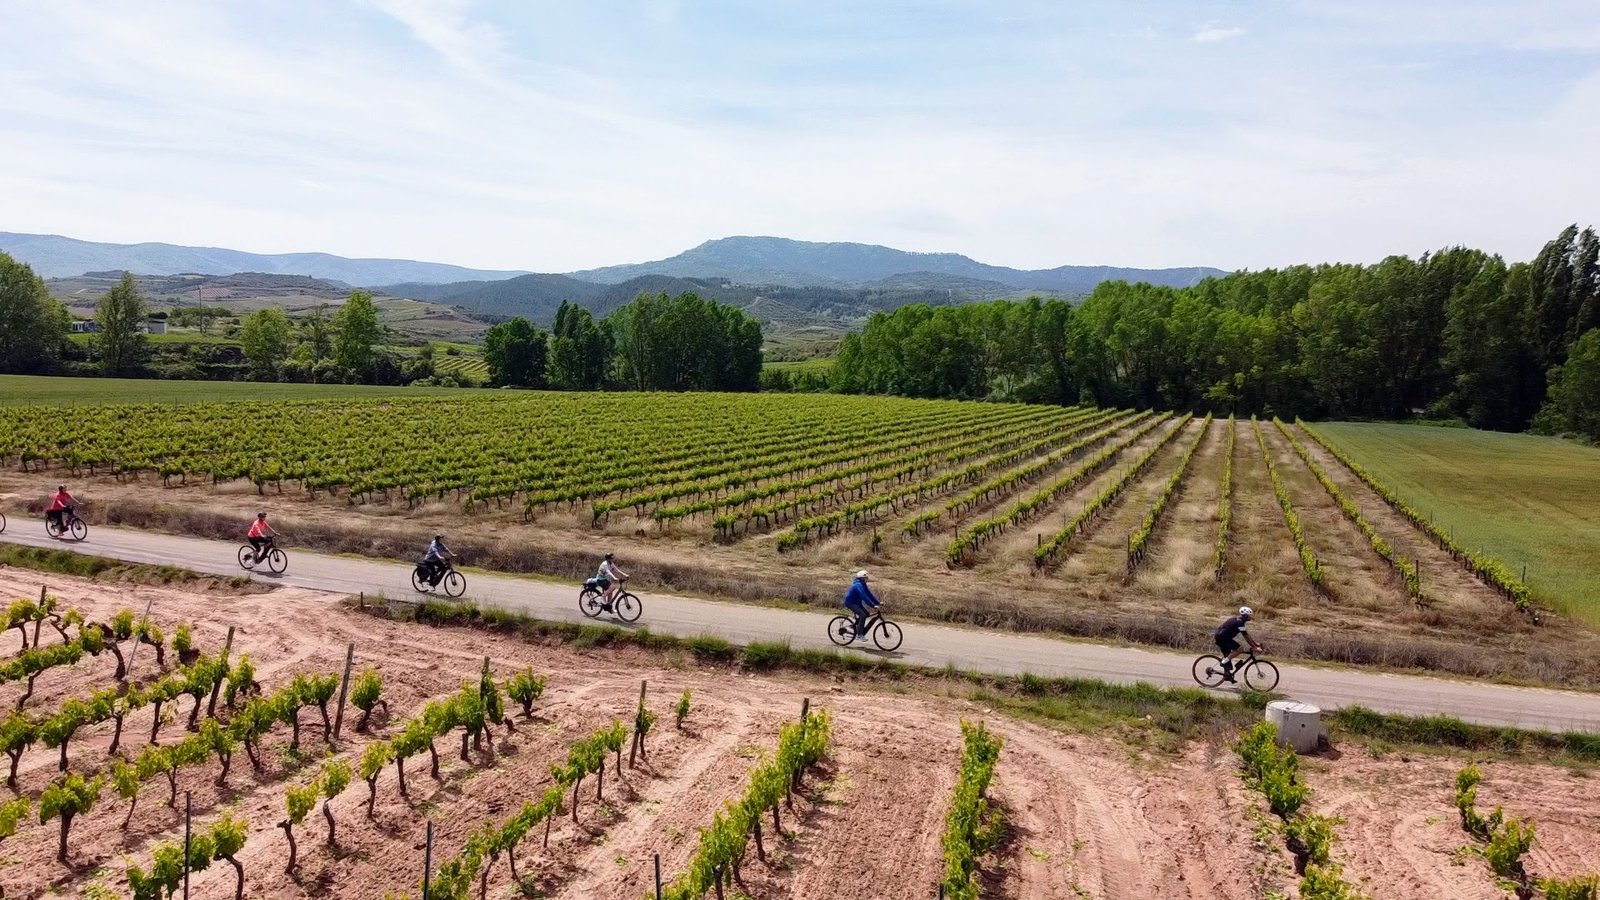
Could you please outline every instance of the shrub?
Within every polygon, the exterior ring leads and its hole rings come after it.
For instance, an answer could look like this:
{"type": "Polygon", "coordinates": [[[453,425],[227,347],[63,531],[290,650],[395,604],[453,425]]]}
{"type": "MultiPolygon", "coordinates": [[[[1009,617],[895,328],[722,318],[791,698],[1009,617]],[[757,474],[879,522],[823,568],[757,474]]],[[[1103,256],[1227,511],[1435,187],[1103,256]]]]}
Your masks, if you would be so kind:
{"type": "Polygon", "coordinates": [[[1527,880],[1521,859],[1531,848],[1536,832],[1533,825],[1514,818],[1505,818],[1499,827],[1490,835],[1484,852],[1492,870],[1498,875],[1521,882],[1527,880]]]}
{"type": "Polygon", "coordinates": [[[507,694],[521,706],[524,718],[531,718],[531,708],[533,703],[542,696],[546,683],[545,679],[534,675],[531,667],[513,674],[507,685],[507,694]]]}
{"type": "Polygon", "coordinates": [[[380,701],[382,689],[382,676],[376,669],[368,668],[359,675],[352,689],[351,698],[353,705],[363,712],[356,726],[358,732],[365,731],[372,711],[380,701]]]}
{"type": "Polygon", "coordinates": [[[777,642],[763,642],[759,641],[750,643],[745,650],[743,663],[747,669],[771,669],[782,665],[791,657],[791,647],[787,641],[777,642]]]}
{"type": "Polygon", "coordinates": [[[1600,900],[1600,873],[1567,880],[1546,879],[1540,882],[1540,887],[1545,891],[1545,900],[1600,900]]]}
{"type": "Polygon", "coordinates": [[[730,642],[720,637],[709,635],[700,635],[684,640],[684,646],[697,657],[703,660],[723,662],[731,661],[737,657],[738,651],[730,642]]]}
{"type": "Polygon", "coordinates": [[[691,705],[691,693],[687,688],[682,694],[675,707],[675,727],[681,729],[684,722],[690,713],[691,705]]]}

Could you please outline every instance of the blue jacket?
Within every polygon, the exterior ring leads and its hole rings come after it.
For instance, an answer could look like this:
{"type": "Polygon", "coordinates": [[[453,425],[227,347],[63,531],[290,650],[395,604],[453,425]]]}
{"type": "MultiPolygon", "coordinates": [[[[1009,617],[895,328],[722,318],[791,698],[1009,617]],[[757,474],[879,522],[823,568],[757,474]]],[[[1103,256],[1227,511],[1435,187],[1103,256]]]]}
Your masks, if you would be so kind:
{"type": "Polygon", "coordinates": [[[844,598],[844,606],[858,606],[875,607],[879,605],[879,601],[864,581],[856,578],[852,583],[844,598]]]}

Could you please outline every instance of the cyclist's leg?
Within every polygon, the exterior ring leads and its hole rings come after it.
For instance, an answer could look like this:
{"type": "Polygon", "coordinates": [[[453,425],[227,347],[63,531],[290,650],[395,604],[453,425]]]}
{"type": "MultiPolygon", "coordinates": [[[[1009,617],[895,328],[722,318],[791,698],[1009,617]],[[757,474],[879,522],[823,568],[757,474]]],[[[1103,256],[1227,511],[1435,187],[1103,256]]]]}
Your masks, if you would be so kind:
{"type": "Polygon", "coordinates": [[[863,627],[866,619],[867,613],[866,607],[862,604],[858,604],[846,603],[846,607],[851,611],[854,616],[854,626],[855,636],[859,638],[865,633],[863,627]]]}
{"type": "Polygon", "coordinates": [[[1232,661],[1239,651],[1239,646],[1236,640],[1228,640],[1218,639],[1216,642],[1222,657],[1222,661],[1224,672],[1231,675],[1232,669],[1232,661]]]}

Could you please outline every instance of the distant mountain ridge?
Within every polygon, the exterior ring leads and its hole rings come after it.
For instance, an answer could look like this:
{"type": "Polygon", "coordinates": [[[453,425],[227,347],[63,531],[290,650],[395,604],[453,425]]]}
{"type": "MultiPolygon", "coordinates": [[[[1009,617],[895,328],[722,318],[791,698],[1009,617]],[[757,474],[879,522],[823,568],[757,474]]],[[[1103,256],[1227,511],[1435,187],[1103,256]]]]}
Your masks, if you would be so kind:
{"type": "Polygon", "coordinates": [[[357,285],[403,287],[427,294],[429,285],[452,284],[458,293],[462,282],[494,283],[523,278],[518,287],[540,294],[566,291],[573,300],[596,292],[586,285],[615,286],[646,276],[718,280],[740,285],[947,292],[975,299],[1030,292],[1083,295],[1105,280],[1143,281],[1180,288],[1226,272],[1210,267],[1144,269],[1097,266],[1062,266],[1050,269],[1024,270],[985,264],[956,253],[917,253],[869,244],[805,242],[776,237],[744,236],[711,240],[675,256],[657,261],[604,267],[561,275],[540,275],[520,270],[483,270],[438,263],[398,259],[352,259],[324,253],[258,254],[222,248],[191,247],[161,243],[117,244],[84,241],[62,236],[0,232],[0,250],[30,265],[44,278],[60,278],[101,271],[129,271],[143,275],[258,273],[307,276],[357,285]]]}
{"type": "Polygon", "coordinates": [[[1142,281],[1176,287],[1189,286],[1206,278],[1226,274],[1223,270],[1207,267],[1144,269],[1097,266],[1062,266],[1050,269],[1024,270],[985,264],[956,253],[917,253],[876,245],[840,242],[820,243],[765,236],[737,236],[708,241],[688,251],[663,260],[606,267],[570,273],[576,279],[612,284],[647,274],[728,279],[736,283],[804,287],[809,286],[858,287],[879,284],[933,288],[948,287],[950,278],[964,282],[958,290],[972,291],[975,282],[1022,291],[1042,291],[1075,295],[1088,293],[1100,282],[1110,280],[1142,281]]]}
{"type": "Polygon", "coordinates": [[[399,259],[354,259],[323,253],[258,254],[222,248],[194,247],[160,243],[119,244],[85,241],[62,236],[0,232],[0,250],[29,265],[43,278],[62,278],[100,271],[128,271],[142,275],[208,274],[219,275],[246,272],[285,275],[301,275],[365,286],[406,282],[442,283],[475,280],[500,280],[522,275],[525,271],[475,269],[445,264],[399,259]]]}

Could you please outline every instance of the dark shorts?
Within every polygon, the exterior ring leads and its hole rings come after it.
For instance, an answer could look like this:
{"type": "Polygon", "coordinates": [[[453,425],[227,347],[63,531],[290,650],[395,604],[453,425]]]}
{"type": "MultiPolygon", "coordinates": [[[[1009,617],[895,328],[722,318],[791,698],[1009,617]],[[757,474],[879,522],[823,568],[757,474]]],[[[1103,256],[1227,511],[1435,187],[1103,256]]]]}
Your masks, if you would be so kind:
{"type": "Polygon", "coordinates": [[[1238,641],[1233,638],[1225,638],[1220,636],[1216,636],[1215,641],[1222,654],[1225,655],[1238,651],[1240,648],[1238,641]]]}
{"type": "Polygon", "coordinates": [[[604,578],[595,578],[595,584],[602,589],[606,589],[610,587],[612,583],[610,579],[604,578]]]}

